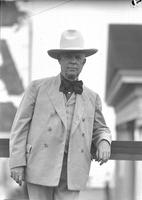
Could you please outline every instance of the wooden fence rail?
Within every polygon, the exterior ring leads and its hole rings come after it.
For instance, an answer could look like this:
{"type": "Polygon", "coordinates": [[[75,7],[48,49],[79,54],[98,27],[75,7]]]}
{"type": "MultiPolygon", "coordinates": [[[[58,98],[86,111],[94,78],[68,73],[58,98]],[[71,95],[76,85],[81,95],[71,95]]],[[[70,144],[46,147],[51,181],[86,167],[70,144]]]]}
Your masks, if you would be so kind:
{"type": "MultiPolygon", "coordinates": [[[[112,141],[111,148],[111,155],[110,159],[113,160],[142,160],[142,142],[138,141],[112,141]]],[[[0,157],[9,157],[9,139],[0,139],[0,157]]]]}

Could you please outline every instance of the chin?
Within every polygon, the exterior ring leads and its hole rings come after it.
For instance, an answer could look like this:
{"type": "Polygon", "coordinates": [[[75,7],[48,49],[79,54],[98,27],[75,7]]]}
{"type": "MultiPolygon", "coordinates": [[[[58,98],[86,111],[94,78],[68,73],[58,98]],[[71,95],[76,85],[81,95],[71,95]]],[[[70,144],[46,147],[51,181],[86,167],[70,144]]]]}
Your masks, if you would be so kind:
{"type": "Polygon", "coordinates": [[[67,74],[67,76],[66,77],[71,80],[75,80],[78,76],[75,74],[67,74]]]}

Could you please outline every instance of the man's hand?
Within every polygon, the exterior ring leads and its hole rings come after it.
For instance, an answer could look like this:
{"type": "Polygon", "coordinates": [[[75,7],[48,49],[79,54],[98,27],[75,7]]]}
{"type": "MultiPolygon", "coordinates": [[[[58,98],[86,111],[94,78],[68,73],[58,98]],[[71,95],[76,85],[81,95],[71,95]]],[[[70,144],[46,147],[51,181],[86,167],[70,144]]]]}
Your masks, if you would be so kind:
{"type": "Polygon", "coordinates": [[[111,145],[106,140],[102,140],[99,144],[97,148],[96,155],[96,161],[100,162],[100,166],[101,165],[106,162],[107,162],[110,157],[111,151],[111,145]]]}
{"type": "Polygon", "coordinates": [[[24,176],[25,174],[24,173],[25,167],[23,166],[19,166],[21,167],[16,167],[11,169],[11,176],[16,182],[18,184],[21,186],[22,185],[22,181],[24,181],[25,177],[24,176]]]}

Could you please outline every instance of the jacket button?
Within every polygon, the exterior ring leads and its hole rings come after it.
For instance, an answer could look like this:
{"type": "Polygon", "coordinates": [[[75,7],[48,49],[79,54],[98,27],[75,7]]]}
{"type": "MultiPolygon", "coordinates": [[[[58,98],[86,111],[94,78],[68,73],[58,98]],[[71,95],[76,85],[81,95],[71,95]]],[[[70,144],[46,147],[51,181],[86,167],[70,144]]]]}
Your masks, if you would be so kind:
{"type": "Polygon", "coordinates": [[[49,132],[53,130],[52,129],[50,126],[48,129],[49,132]]]}
{"type": "Polygon", "coordinates": [[[48,144],[45,143],[44,146],[46,148],[48,148],[48,144]]]}
{"type": "Polygon", "coordinates": [[[85,118],[82,118],[83,123],[85,120],[85,118]]]}
{"type": "Polygon", "coordinates": [[[84,151],[85,150],[81,149],[81,153],[84,153],[84,151]]]}

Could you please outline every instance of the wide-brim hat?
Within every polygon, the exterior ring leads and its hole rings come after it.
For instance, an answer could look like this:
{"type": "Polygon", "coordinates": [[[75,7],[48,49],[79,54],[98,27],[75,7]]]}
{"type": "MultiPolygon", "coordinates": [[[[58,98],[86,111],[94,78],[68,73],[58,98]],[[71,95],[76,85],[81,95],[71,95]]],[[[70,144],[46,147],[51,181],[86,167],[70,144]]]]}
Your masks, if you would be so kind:
{"type": "Polygon", "coordinates": [[[62,33],[60,41],[60,48],[58,49],[52,49],[48,50],[48,55],[55,59],[58,59],[61,54],[68,53],[68,52],[71,53],[71,52],[76,53],[84,53],[86,57],[90,56],[96,53],[99,50],[92,48],[84,48],[84,40],[82,34],[77,30],[67,30],[62,33]]]}

